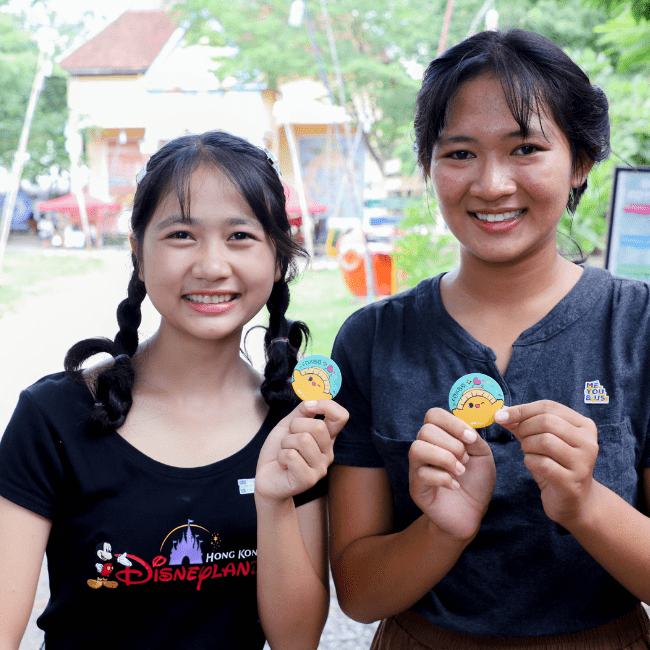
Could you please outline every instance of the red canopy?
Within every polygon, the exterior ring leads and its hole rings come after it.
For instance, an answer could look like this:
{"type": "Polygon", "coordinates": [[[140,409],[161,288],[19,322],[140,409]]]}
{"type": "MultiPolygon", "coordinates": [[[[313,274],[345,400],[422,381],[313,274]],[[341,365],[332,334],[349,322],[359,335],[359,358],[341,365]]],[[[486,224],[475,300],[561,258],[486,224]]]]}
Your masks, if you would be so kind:
{"type": "MultiPolygon", "coordinates": [[[[70,216],[79,218],[80,212],[78,203],[74,194],[71,193],[64,196],[54,199],[38,203],[38,209],[42,212],[59,212],[70,216]]],[[[121,204],[105,202],[90,196],[85,189],[83,193],[87,213],[90,219],[92,217],[102,216],[109,213],[118,213],[122,208],[121,204]]]]}
{"type": "MultiPolygon", "coordinates": [[[[286,199],[286,209],[288,214],[294,214],[301,215],[302,213],[299,200],[298,193],[294,188],[284,183],[283,182],[286,199]]],[[[323,204],[311,199],[307,197],[306,199],[308,212],[312,214],[322,213],[326,212],[328,208],[323,204]]]]}

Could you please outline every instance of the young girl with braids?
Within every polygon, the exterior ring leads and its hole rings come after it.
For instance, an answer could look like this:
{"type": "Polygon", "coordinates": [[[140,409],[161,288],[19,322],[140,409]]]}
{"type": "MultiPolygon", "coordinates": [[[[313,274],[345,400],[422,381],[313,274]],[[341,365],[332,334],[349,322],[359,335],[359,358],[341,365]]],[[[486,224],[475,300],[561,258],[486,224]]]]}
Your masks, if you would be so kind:
{"type": "Polygon", "coordinates": [[[560,48],[538,34],[515,30],[478,33],[443,53],[429,64],[416,105],[415,130],[419,163],[435,191],[441,214],[460,244],[459,265],[450,272],[425,280],[413,289],[361,309],[342,326],[332,352],[344,378],[338,399],[350,412],[350,420],[335,442],[335,463],[330,471],[331,561],[339,601],[346,614],[365,622],[382,619],[372,650],[641,650],[650,648],[650,624],[640,600],[650,604],[650,345],[650,285],[612,276],[607,270],[573,263],[558,254],[556,230],[565,209],[573,213],[587,185],[588,172],[609,153],[608,103],[604,94],[560,48]]]}
{"type": "Polygon", "coordinates": [[[250,650],[263,647],[266,636],[274,650],[316,648],[328,610],[323,478],[332,459],[333,440],[347,418],[347,412],[332,400],[296,403],[289,381],[308,327],[285,318],[296,257],[304,253],[290,238],[283,186],[265,151],[222,131],[172,140],[150,159],[134,197],[131,244],[134,269],[126,297],[117,310],[119,330],[114,340],[90,338],[73,346],[65,359],[66,372],[47,376],[24,391],[0,444],[0,649],[17,649],[31,611],[43,555],[46,550],[52,597],[37,623],[45,632],[46,650],[102,648],[214,648],[250,650]],[[267,359],[263,378],[240,355],[242,328],[266,304],[270,317],[264,343],[267,359]],[[160,327],[150,339],[139,343],[140,305],[147,294],[160,314],[160,327]],[[113,359],[86,370],[81,365],[96,353],[109,353],[113,359]]]}

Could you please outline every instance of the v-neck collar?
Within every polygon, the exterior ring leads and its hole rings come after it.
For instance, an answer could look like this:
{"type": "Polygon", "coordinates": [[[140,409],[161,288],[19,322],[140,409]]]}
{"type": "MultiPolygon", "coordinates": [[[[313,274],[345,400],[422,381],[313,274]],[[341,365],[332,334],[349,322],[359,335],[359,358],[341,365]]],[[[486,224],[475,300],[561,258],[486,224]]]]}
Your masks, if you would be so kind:
{"type": "MultiPolygon", "coordinates": [[[[548,314],[523,332],[514,343],[515,347],[535,344],[553,337],[590,311],[598,300],[602,289],[608,280],[609,274],[606,270],[584,265],[584,271],[574,287],[551,310],[548,314]]],[[[449,313],[444,306],[440,291],[441,274],[430,281],[419,284],[417,294],[418,308],[429,317],[431,321],[436,323],[433,333],[459,353],[469,358],[479,361],[496,361],[496,356],[492,350],[477,340],[458,323],[449,313]]]]}

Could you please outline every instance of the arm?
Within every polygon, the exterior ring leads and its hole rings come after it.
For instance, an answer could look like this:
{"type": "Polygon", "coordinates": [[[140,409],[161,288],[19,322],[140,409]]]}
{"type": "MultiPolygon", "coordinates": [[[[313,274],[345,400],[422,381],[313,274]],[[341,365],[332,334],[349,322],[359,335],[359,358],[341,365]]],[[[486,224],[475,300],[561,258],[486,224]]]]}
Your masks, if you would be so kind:
{"type": "Polygon", "coordinates": [[[5,499],[0,496],[0,622],[0,650],[18,650],[32,610],[45,550],[51,526],[50,521],[5,499]]]}
{"type": "Polygon", "coordinates": [[[261,622],[270,646],[275,650],[317,648],[329,607],[329,590],[326,536],[326,510],[324,497],[295,508],[293,496],[304,492],[325,476],[333,458],[333,440],[347,420],[347,411],[330,399],[316,402],[304,402],[273,429],[261,451],[256,474],[255,499],[258,517],[258,551],[257,574],[258,608],[261,622]],[[318,412],[326,416],[324,420],[313,419],[318,412]]]}
{"type": "MultiPolygon", "coordinates": [[[[598,453],[597,430],[594,422],[565,406],[551,401],[541,401],[507,408],[497,413],[496,419],[519,439],[525,455],[525,463],[541,490],[541,496],[546,514],[569,531],[590,555],[622,585],[642,601],[650,603],[650,519],[614,492],[593,478],[593,471],[598,453]]],[[[643,476],[646,503],[650,504],[650,469],[644,469],[643,476]]]]}
{"type": "Polygon", "coordinates": [[[477,533],[493,492],[496,478],[493,458],[488,445],[459,419],[440,409],[431,409],[410,451],[410,495],[424,514],[401,532],[392,533],[392,493],[385,470],[334,465],[330,472],[330,535],[332,571],[340,604],[347,615],[361,622],[371,622],[406,610],[419,600],[445,576],[477,533]]]}

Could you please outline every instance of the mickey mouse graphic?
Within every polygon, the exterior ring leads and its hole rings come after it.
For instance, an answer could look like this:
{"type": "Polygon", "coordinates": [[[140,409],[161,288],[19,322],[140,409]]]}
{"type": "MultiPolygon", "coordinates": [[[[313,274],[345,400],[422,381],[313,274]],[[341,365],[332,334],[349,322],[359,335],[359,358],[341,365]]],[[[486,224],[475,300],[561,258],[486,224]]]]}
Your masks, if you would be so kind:
{"type": "Polygon", "coordinates": [[[114,570],[113,559],[115,557],[119,563],[125,566],[132,566],[132,562],[127,557],[127,553],[123,553],[113,557],[111,544],[107,542],[102,542],[96,545],[96,552],[100,561],[95,564],[98,575],[96,579],[88,579],[87,584],[94,589],[98,589],[104,586],[112,589],[117,588],[119,582],[112,580],[108,580],[114,570]]]}

